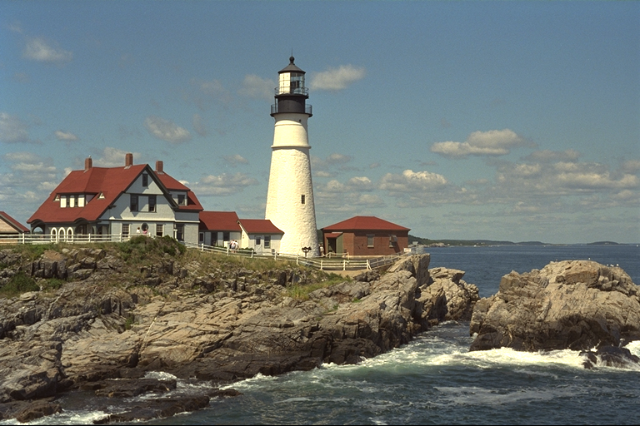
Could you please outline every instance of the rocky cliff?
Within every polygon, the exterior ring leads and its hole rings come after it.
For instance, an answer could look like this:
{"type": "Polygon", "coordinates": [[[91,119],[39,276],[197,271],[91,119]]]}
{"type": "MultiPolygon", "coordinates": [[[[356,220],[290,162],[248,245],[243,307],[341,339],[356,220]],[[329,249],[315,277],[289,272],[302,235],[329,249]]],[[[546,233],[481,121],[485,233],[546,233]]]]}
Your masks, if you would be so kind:
{"type": "Polygon", "coordinates": [[[595,347],[618,346],[629,340],[638,340],[640,336],[640,289],[621,268],[607,266],[591,261],[564,261],[551,263],[542,269],[521,274],[513,272],[503,277],[497,295],[479,300],[475,306],[469,332],[477,335],[471,346],[471,351],[505,347],[528,351],[561,349],[588,350],[595,347]]]}
{"type": "MultiPolygon", "coordinates": [[[[429,255],[405,257],[382,275],[372,270],[349,280],[282,263],[257,266],[249,260],[236,261],[190,251],[182,255],[169,241],[156,241],[142,237],[127,246],[46,251],[36,258],[6,250],[0,252],[0,293],[22,281],[22,288],[40,289],[0,299],[0,404],[0,415],[15,417],[22,407],[16,402],[55,396],[64,391],[87,389],[97,392],[114,387],[112,379],[121,378],[117,383],[139,382],[150,371],[166,371],[180,378],[193,378],[222,385],[261,373],[268,375],[314,368],[324,362],[354,363],[406,343],[416,334],[444,320],[468,320],[478,296],[477,288],[462,281],[463,272],[441,268],[429,270],[429,255]]],[[[153,412],[152,417],[180,411],[182,407],[199,407],[209,404],[201,398],[195,401],[170,402],[172,407],[153,412]]],[[[165,382],[148,385],[155,392],[172,387],[165,382]]],[[[61,409],[51,402],[44,414],[61,409]]],[[[106,394],[119,396],[114,389],[106,394]]],[[[136,420],[126,416],[120,420],[136,420]]]]}

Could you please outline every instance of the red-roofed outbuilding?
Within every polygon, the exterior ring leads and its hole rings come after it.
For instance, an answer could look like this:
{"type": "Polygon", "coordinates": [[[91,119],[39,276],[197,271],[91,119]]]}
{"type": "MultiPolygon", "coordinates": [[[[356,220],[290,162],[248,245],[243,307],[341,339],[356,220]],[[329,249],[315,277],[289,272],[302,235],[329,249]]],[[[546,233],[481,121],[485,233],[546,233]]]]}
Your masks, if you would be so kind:
{"type": "Polygon", "coordinates": [[[30,232],[28,228],[23,225],[4,211],[0,211],[0,236],[4,237],[8,237],[17,236],[30,232]]]}
{"type": "Polygon", "coordinates": [[[408,234],[410,229],[373,216],[356,216],[344,221],[322,228],[325,255],[331,253],[340,254],[347,253],[354,256],[371,256],[388,255],[403,252],[408,246],[408,234]]]}
{"type": "Polygon", "coordinates": [[[240,219],[239,223],[242,229],[241,248],[251,248],[260,253],[274,251],[279,253],[282,237],[285,232],[277,228],[269,219],[240,219]]]}

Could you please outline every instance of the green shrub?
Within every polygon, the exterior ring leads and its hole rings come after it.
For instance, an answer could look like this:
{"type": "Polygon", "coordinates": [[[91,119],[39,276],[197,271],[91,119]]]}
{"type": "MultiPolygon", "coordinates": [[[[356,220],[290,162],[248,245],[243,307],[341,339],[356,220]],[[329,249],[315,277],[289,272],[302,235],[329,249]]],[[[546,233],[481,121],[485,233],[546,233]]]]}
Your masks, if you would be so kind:
{"type": "Polygon", "coordinates": [[[24,272],[20,271],[20,272],[13,276],[7,284],[0,289],[0,293],[6,297],[14,297],[26,292],[36,291],[40,291],[40,288],[31,277],[27,276],[24,272]]]}
{"type": "Polygon", "coordinates": [[[65,283],[65,281],[60,279],[55,278],[51,278],[46,280],[43,285],[43,290],[56,290],[61,288],[65,283]]]}

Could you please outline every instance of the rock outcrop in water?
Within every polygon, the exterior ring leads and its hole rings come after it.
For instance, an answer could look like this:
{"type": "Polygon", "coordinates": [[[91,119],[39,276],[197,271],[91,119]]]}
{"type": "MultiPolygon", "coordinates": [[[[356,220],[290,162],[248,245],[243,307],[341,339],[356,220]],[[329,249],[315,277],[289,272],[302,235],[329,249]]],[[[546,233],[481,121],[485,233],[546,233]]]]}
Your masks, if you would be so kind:
{"type": "MultiPolygon", "coordinates": [[[[166,393],[176,383],[151,381],[144,375],[151,371],[168,372],[179,378],[209,381],[215,386],[262,374],[275,375],[294,370],[309,370],[324,362],[354,363],[407,343],[414,335],[444,320],[469,320],[479,290],[461,280],[464,272],[442,268],[429,270],[429,255],[405,257],[382,275],[374,271],[298,296],[290,291],[326,279],[324,273],[298,268],[258,272],[239,266],[207,270],[204,259],[186,261],[167,255],[142,266],[132,266],[119,255],[102,249],[81,249],[55,253],[49,252],[34,262],[25,262],[8,251],[0,252],[3,283],[20,274],[33,278],[45,290],[24,293],[18,297],[0,299],[0,416],[13,417],[23,408],[18,402],[57,396],[63,391],[82,390],[115,398],[147,392],[166,393]]],[[[202,408],[209,397],[174,401],[170,395],[162,398],[171,407],[154,409],[153,413],[175,413],[181,406],[202,408]]],[[[46,401],[39,413],[58,412],[56,401],[46,401]]],[[[133,412],[124,416],[111,416],[104,421],[126,421],[138,419],[133,412]]],[[[145,259],[151,255],[145,248],[145,259]]]]}
{"type": "Polygon", "coordinates": [[[640,338],[640,289],[621,268],[605,266],[592,261],[564,261],[551,263],[542,269],[520,274],[513,272],[502,277],[498,294],[480,300],[475,304],[469,332],[478,334],[471,346],[471,350],[482,350],[504,347],[527,351],[564,349],[583,350],[604,346],[615,346],[640,338]]]}

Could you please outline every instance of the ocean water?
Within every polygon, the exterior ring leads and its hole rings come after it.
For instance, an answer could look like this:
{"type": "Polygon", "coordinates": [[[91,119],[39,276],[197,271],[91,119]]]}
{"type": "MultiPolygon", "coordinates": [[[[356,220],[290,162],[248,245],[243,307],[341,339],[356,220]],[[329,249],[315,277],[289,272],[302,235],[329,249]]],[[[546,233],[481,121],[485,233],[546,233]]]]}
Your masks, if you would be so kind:
{"type": "MultiPolygon", "coordinates": [[[[640,424],[640,367],[584,369],[578,352],[566,350],[543,353],[526,353],[505,349],[477,352],[467,351],[472,339],[468,334],[468,323],[448,322],[420,335],[410,343],[383,355],[352,366],[325,365],[309,372],[295,372],[277,377],[259,376],[231,385],[244,394],[235,398],[214,399],[206,410],[151,422],[151,424],[332,424],[542,424],[575,423],[592,424],[640,424]]],[[[501,276],[511,271],[524,272],[541,268],[551,261],[573,259],[590,259],[605,264],[619,265],[640,284],[640,247],[626,246],[525,246],[433,248],[431,267],[443,266],[466,270],[465,281],[478,285],[482,297],[496,293],[501,276]]],[[[71,393],[60,400],[68,409],[63,413],[33,422],[37,424],[76,424],[89,423],[119,409],[105,403],[71,393]]],[[[180,381],[176,393],[191,393],[206,385],[180,381]]],[[[640,342],[633,342],[627,348],[640,357],[640,342]]],[[[131,401],[142,403],[148,396],[131,401]]]]}

